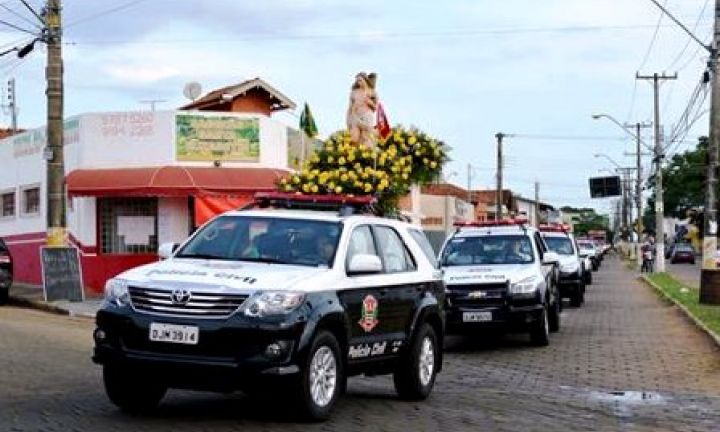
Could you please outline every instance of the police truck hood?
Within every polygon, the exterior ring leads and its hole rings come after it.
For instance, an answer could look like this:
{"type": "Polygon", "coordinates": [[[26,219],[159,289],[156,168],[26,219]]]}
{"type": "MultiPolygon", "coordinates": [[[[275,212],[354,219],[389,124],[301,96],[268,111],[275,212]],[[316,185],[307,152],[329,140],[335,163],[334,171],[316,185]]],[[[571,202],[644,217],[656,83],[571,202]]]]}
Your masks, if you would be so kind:
{"type": "Polygon", "coordinates": [[[192,259],[170,259],[141,266],[122,273],[117,278],[126,280],[131,283],[146,284],[170,285],[174,282],[178,282],[208,287],[217,286],[240,290],[275,289],[298,289],[298,286],[311,285],[307,282],[330,272],[327,268],[292,265],[251,262],[192,259]]]}

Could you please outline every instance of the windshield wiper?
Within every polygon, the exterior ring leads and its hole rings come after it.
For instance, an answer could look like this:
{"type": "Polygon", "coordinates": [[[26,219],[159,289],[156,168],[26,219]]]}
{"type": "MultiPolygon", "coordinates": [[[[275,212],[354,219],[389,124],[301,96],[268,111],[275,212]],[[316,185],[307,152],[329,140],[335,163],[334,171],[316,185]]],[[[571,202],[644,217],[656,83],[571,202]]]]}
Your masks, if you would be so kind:
{"type": "Polygon", "coordinates": [[[177,258],[186,258],[203,259],[214,260],[212,259],[219,260],[229,260],[230,258],[222,256],[215,255],[209,254],[203,254],[189,253],[187,254],[179,254],[174,257],[177,258]]]}
{"type": "Polygon", "coordinates": [[[261,262],[260,263],[283,264],[293,264],[288,262],[274,258],[268,257],[244,257],[240,258],[237,258],[238,261],[261,262]]]}

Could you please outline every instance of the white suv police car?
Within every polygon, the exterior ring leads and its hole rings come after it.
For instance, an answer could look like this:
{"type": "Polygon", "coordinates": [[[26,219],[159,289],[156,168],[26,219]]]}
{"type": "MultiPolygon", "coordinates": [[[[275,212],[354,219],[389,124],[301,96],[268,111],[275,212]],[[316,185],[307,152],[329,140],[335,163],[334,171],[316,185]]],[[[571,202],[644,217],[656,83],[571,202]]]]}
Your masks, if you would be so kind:
{"type": "Polygon", "coordinates": [[[542,225],[539,228],[546,243],[550,250],[558,254],[559,258],[559,271],[558,282],[561,298],[570,298],[570,304],[575,307],[579,307],[584,303],[586,284],[589,275],[591,275],[591,268],[585,266],[585,259],[580,257],[578,246],[572,233],[568,232],[565,227],[558,225],[542,225]]]}
{"type": "Polygon", "coordinates": [[[161,252],[168,259],[128,271],[107,282],[106,300],[96,319],[94,361],[103,365],[105,390],[111,401],[125,411],[149,410],[158,404],[169,387],[226,392],[238,389],[288,400],[302,417],[315,420],[328,418],[350,375],[393,374],[395,387],[402,399],[421,400],[429,396],[441,367],[444,329],[444,283],[431,247],[420,228],[398,220],[346,212],[300,210],[310,203],[332,206],[349,201],[339,197],[302,197],[268,194],[259,200],[259,208],[228,212],[207,223],[180,247],[163,246],[161,252]]]}
{"type": "Polygon", "coordinates": [[[491,325],[501,326],[503,330],[529,332],[532,343],[542,346],[549,344],[549,331],[559,331],[561,302],[557,286],[557,273],[558,255],[550,251],[538,231],[526,224],[524,220],[471,223],[463,225],[445,241],[440,257],[447,289],[446,304],[447,325],[448,333],[476,333],[485,330],[491,325]]]}

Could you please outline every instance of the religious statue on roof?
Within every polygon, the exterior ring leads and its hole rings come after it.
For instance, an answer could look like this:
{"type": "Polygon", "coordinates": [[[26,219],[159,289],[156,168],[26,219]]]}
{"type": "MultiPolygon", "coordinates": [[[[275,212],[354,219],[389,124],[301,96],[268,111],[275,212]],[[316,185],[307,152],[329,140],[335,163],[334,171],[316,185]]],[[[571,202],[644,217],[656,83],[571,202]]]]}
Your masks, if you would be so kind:
{"type": "Polygon", "coordinates": [[[347,114],[347,127],[350,133],[351,140],[354,144],[364,146],[373,150],[377,142],[375,126],[375,119],[378,97],[375,89],[377,77],[375,73],[371,73],[367,74],[363,72],[357,74],[351,90],[349,107],[347,114]]]}

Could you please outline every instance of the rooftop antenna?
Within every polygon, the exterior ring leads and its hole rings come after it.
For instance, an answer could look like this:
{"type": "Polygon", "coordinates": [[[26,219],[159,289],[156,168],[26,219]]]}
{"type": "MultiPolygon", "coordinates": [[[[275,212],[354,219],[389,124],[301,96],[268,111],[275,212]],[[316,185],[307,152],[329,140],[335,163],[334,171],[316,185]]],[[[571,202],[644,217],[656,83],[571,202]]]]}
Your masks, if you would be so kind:
{"type": "Polygon", "coordinates": [[[148,100],[144,100],[138,101],[142,104],[148,104],[150,107],[150,111],[153,112],[155,111],[156,104],[167,102],[167,100],[163,99],[150,99],[148,100]]]}

